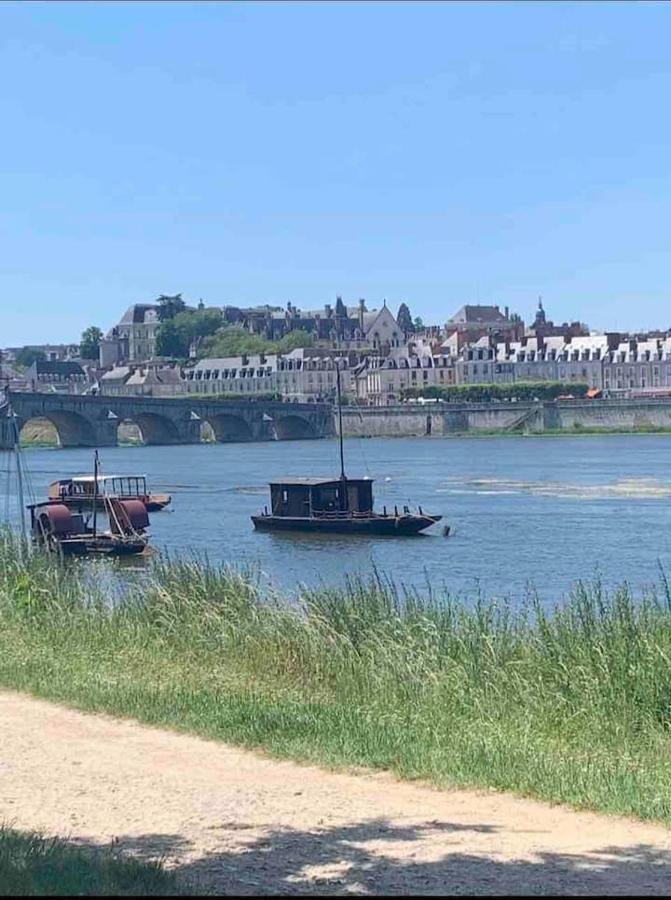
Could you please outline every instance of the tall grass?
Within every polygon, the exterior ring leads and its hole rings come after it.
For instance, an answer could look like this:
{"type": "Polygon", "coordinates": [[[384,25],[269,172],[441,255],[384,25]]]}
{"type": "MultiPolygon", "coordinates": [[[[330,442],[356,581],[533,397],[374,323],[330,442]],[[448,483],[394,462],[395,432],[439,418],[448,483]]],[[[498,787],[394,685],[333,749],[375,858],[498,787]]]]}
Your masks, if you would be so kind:
{"type": "Polygon", "coordinates": [[[94,848],[36,834],[0,827],[0,896],[190,896],[196,886],[179,884],[175,874],[166,870],[157,862],[146,862],[120,855],[109,848],[94,848]]]}
{"type": "Polygon", "coordinates": [[[422,598],[374,574],[369,580],[351,579],[343,589],[305,590],[296,605],[265,594],[247,573],[188,560],[155,561],[146,578],[120,602],[110,604],[104,587],[74,568],[33,553],[20,558],[15,541],[8,534],[0,538],[0,683],[88,709],[98,709],[327,765],[360,765],[389,769],[406,778],[424,778],[440,785],[473,785],[505,789],[600,810],[671,822],[671,592],[662,576],[658,590],[635,599],[626,586],[607,593],[599,583],[578,584],[569,598],[550,614],[533,598],[519,609],[479,598],[470,606],[447,597],[422,598]]]}

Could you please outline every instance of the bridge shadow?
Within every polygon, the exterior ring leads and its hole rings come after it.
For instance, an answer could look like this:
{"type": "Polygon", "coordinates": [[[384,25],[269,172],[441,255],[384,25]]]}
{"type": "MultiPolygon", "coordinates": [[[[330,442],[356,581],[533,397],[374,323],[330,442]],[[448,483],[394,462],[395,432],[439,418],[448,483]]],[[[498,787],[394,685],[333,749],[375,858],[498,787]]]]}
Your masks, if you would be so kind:
{"type": "MultiPolygon", "coordinates": [[[[606,895],[668,895],[671,882],[671,851],[645,845],[594,848],[585,854],[538,852],[525,859],[505,858],[505,839],[516,837],[512,831],[492,825],[434,821],[412,825],[400,825],[377,819],[350,825],[304,830],[286,828],[265,830],[254,824],[226,821],[210,826],[205,853],[178,834],[151,834],[115,837],[112,850],[146,862],[160,859],[177,874],[185,889],[200,893],[282,895],[368,894],[379,895],[606,895]],[[493,835],[499,838],[485,850],[480,835],[493,835]]],[[[71,846],[97,851],[111,849],[92,842],[71,840],[71,846]]],[[[529,834],[524,846],[534,845],[532,830],[517,834],[529,834]]]]}

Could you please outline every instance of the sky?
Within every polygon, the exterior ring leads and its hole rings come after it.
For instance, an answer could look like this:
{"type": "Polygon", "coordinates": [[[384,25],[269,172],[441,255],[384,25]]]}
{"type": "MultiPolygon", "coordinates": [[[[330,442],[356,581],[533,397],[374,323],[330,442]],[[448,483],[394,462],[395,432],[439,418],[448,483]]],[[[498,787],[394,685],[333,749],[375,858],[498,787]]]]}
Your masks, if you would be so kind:
{"type": "Polygon", "coordinates": [[[0,346],[75,340],[92,323],[108,331],[129,305],[180,291],[188,303],[245,305],[268,303],[318,308],[340,296],[353,305],[362,296],[371,308],[386,302],[394,312],[402,300],[426,322],[443,323],[463,303],[499,304],[532,318],[539,294],[554,321],[581,319],[595,329],[671,328],[671,3],[399,3],[160,3],[50,3],[0,3],[0,346]]]}

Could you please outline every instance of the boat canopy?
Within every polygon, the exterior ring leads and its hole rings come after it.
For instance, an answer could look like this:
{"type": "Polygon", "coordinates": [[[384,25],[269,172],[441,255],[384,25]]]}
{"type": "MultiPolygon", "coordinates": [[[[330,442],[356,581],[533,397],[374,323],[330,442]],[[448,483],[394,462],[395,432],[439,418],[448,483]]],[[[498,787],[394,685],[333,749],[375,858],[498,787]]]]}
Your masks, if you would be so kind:
{"type": "Polygon", "coordinates": [[[294,478],[275,481],[270,483],[272,515],[283,517],[311,517],[330,512],[344,511],[364,513],[372,511],[373,504],[372,495],[372,486],[373,480],[369,478],[353,479],[294,478]]]}
{"type": "MultiPolygon", "coordinates": [[[[98,487],[123,497],[143,497],[147,495],[146,476],[142,475],[99,475],[97,479],[98,487]]],[[[67,479],[62,479],[51,483],[49,487],[49,497],[53,499],[68,497],[93,496],[95,488],[95,477],[91,475],[80,475],[67,479]]]]}

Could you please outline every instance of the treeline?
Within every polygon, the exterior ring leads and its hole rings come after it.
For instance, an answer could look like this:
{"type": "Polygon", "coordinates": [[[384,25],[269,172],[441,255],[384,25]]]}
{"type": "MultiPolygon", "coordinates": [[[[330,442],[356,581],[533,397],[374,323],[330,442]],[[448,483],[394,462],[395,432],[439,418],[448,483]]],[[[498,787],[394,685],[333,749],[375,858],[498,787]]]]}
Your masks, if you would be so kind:
{"type": "Polygon", "coordinates": [[[589,388],[586,383],[570,383],[555,381],[533,382],[518,381],[506,384],[472,384],[431,386],[403,389],[401,393],[401,400],[416,399],[434,399],[451,402],[473,402],[516,399],[521,400],[537,399],[542,400],[552,400],[564,395],[571,395],[577,398],[584,398],[589,388]]]}
{"type": "Polygon", "coordinates": [[[313,337],[310,333],[298,329],[290,332],[278,341],[270,341],[239,326],[226,324],[221,311],[217,309],[190,309],[170,298],[172,302],[162,306],[159,301],[159,316],[161,323],[157,331],[157,355],[183,360],[189,357],[191,345],[197,345],[196,358],[238,356],[243,354],[276,353],[287,353],[294,349],[313,345],[313,337]]]}

